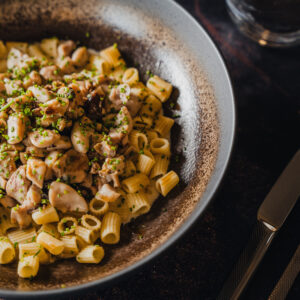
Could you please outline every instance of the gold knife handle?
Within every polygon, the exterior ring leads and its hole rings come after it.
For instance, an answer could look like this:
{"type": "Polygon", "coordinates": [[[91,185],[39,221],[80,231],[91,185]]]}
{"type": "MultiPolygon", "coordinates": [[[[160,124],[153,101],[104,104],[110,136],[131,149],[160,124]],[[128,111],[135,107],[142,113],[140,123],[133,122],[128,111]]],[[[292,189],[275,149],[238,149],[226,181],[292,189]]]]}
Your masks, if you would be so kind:
{"type": "Polygon", "coordinates": [[[284,300],[286,297],[289,291],[300,271],[300,245],[299,245],[291,260],[285,270],[282,276],[276,285],[273,291],[269,297],[268,300],[284,300]]]}
{"type": "Polygon", "coordinates": [[[256,269],[262,259],[268,248],[276,233],[271,227],[266,225],[262,222],[258,221],[252,233],[247,245],[241,254],[232,272],[226,281],[217,299],[220,300],[235,300],[239,298],[256,269]]]}

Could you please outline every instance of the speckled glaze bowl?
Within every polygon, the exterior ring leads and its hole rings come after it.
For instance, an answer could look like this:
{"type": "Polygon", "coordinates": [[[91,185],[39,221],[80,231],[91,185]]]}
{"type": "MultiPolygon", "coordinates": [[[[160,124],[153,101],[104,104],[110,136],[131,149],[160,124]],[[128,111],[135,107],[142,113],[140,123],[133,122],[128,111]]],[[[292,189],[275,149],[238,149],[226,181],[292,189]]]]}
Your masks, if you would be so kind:
{"type": "Polygon", "coordinates": [[[39,40],[44,37],[55,36],[73,39],[98,50],[117,42],[122,53],[130,65],[137,65],[143,75],[148,70],[165,78],[175,86],[172,98],[177,101],[177,111],[171,111],[166,104],[165,109],[168,115],[180,114],[172,131],[172,150],[179,159],[174,160],[171,167],[180,174],[181,181],[178,187],[165,198],[159,198],[149,213],[123,228],[120,244],[113,246],[105,246],[106,254],[105,259],[98,265],[81,265],[72,260],[59,261],[49,266],[41,266],[38,276],[31,281],[18,278],[16,272],[16,265],[0,266],[0,297],[35,297],[61,295],[88,288],[104,286],[140,267],[163,251],[182,235],[203,212],[215,193],[226,168],[232,148],[234,134],[235,116],[233,93],[226,67],[217,49],[201,26],[177,4],[169,0],[40,0],[7,0],[0,3],[0,39],[28,41],[39,40]],[[143,240],[138,237],[143,234],[143,240]]]}

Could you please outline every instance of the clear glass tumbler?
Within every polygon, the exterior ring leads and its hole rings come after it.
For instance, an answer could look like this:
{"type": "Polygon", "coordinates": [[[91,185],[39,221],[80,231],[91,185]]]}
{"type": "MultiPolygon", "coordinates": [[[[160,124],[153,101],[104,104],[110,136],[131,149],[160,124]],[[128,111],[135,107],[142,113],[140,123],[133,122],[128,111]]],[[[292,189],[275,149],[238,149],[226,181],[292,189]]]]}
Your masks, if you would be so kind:
{"type": "Polygon", "coordinates": [[[230,16],[242,32],[263,46],[280,47],[294,46],[300,44],[300,0],[226,0],[227,5],[230,16]]]}

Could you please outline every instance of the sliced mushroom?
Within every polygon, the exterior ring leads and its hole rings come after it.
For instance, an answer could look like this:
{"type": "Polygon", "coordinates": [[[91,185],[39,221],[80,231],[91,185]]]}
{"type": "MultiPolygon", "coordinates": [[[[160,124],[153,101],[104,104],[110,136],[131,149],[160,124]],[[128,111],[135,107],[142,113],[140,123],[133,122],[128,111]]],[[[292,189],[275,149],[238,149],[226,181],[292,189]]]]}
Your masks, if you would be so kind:
{"type": "Polygon", "coordinates": [[[59,63],[57,63],[63,73],[68,74],[73,73],[75,70],[74,64],[71,58],[70,57],[66,57],[62,59],[59,59],[58,62],[59,63]]]}
{"type": "Polygon", "coordinates": [[[115,188],[119,188],[121,185],[120,186],[119,175],[123,174],[125,166],[124,160],[124,156],[118,156],[120,157],[111,158],[107,158],[104,163],[101,170],[98,174],[102,178],[104,182],[113,182],[115,188]]]}
{"type": "Polygon", "coordinates": [[[47,148],[47,151],[59,150],[63,150],[70,149],[72,146],[72,144],[69,137],[65,136],[61,136],[58,140],[54,142],[51,146],[47,148]]]}
{"type": "Polygon", "coordinates": [[[112,158],[106,158],[104,164],[103,163],[101,172],[108,174],[111,173],[115,173],[119,175],[123,174],[125,166],[124,159],[125,159],[123,155],[120,156],[112,158]]]}
{"type": "Polygon", "coordinates": [[[60,139],[60,135],[53,130],[43,129],[45,130],[39,131],[30,132],[28,135],[29,138],[31,143],[35,146],[39,148],[47,148],[54,144],[56,141],[60,139]]]}
{"type": "Polygon", "coordinates": [[[4,152],[0,153],[0,174],[3,178],[8,179],[9,179],[12,174],[16,169],[15,161],[11,155],[10,156],[9,152],[4,152]]]}
{"type": "Polygon", "coordinates": [[[17,205],[17,202],[12,198],[6,195],[0,199],[0,202],[3,207],[7,208],[11,208],[17,205]]]}
{"type": "Polygon", "coordinates": [[[94,162],[93,161],[91,166],[90,173],[93,174],[98,174],[98,173],[101,169],[100,165],[98,164],[100,163],[94,162]]]}
{"type": "Polygon", "coordinates": [[[76,49],[72,55],[72,59],[75,65],[79,67],[83,67],[87,62],[88,58],[88,52],[86,47],[80,47],[76,49]]]}
{"type": "Polygon", "coordinates": [[[27,193],[26,198],[20,207],[14,207],[11,211],[11,219],[13,223],[17,223],[21,229],[29,226],[31,224],[32,218],[31,220],[31,215],[28,213],[31,211],[40,203],[41,199],[42,191],[37,187],[33,184],[32,184],[29,189],[27,193]]]}
{"type": "Polygon", "coordinates": [[[49,153],[45,150],[40,148],[38,148],[34,146],[28,146],[30,147],[26,147],[25,152],[27,154],[34,157],[40,157],[40,158],[44,157],[49,153]]]}
{"type": "MultiPolygon", "coordinates": [[[[22,142],[26,147],[33,146],[33,145],[30,140],[28,136],[24,139],[23,140],[22,142]]],[[[24,150],[22,149],[23,150],[18,150],[20,151],[24,150]]]]}
{"type": "Polygon", "coordinates": [[[80,184],[84,187],[89,188],[93,195],[95,195],[97,191],[97,190],[95,186],[93,186],[93,179],[92,174],[88,174],[85,178],[83,182],[80,184]]]}
{"type": "Polygon", "coordinates": [[[32,219],[30,214],[28,214],[28,209],[27,211],[26,207],[21,206],[19,207],[13,207],[13,209],[11,211],[11,222],[14,224],[18,224],[21,229],[28,227],[31,223],[32,219]]]}
{"type": "Polygon", "coordinates": [[[44,103],[50,100],[51,99],[51,95],[48,90],[40,86],[32,86],[27,89],[30,91],[31,91],[32,95],[40,102],[44,103]]]}
{"type": "MultiPolygon", "coordinates": [[[[5,143],[0,144],[0,151],[20,151],[24,150],[24,145],[22,143],[16,144],[9,144],[5,142],[5,143]]],[[[24,143],[24,140],[23,141],[24,143]]]]}
{"type": "Polygon", "coordinates": [[[41,160],[36,158],[29,158],[27,162],[26,174],[27,178],[33,182],[34,184],[40,188],[42,188],[47,167],[47,166],[44,161],[41,160]]]}
{"type": "Polygon", "coordinates": [[[47,80],[55,81],[60,80],[62,80],[61,71],[57,66],[53,65],[49,66],[47,66],[43,67],[40,71],[40,75],[47,80]]]}
{"type": "Polygon", "coordinates": [[[22,206],[26,207],[29,210],[31,210],[35,208],[41,201],[42,194],[42,190],[36,186],[37,185],[32,184],[29,189],[27,193],[25,202],[23,202],[22,206]]]}
{"type": "Polygon", "coordinates": [[[56,127],[59,131],[63,131],[64,129],[72,127],[72,120],[69,120],[65,118],[59,118],[56,122],[56,127]]]}
{"type": "Polygon", "coordinates": [[[69,102],[69,100],[67,99],[55,98],[57,99],[50,100],[39,108],[40,109],[39,114],[43,115],[40,120],[40,122],[41,126],[46,127],[51,126],[49,125],[55,124],[56,128],[60,117],[64,115],[68,108],[69,102]]]}
{"type": "Polygon", "coordinates": [[[95,91],[94,91],[87,95],[87,101],[85,101],[84,105],[86,112],[86,113],[92,120],[97,121],[101,121],[102,115],[102,105],[103,101],[99,94],[95,91]]]}
{"type": "Polygon", "coordinates": [[[52,168],[57,160],[63,155],[60,151],[51,151],[47,157],[46,156],[45,162],[48,167],[52,169],[52,168]]]}
{"type": "Polygon", "coordinates": [[[57,50],[58,52],[58,57],[60,58],[65,57],[70,55],[73,50],[74,50],[76,46],[74,42],[75,41],[70,40],[66,40],[68,41],[63,42],[59,45],[57,50]]]}
{"type": "Polygon", "coordinates": [[[1,176],[0,177],[0,188],[4,190],[6,189],[7,180],[5,179],[1,176]]]}
{"type": "Polygon", "coordinates": [[[23,82],[23,85],[25,89],[27,89],[31,86],[36,85],[41,85],[42,83],[42,79],[38,72],[36,71],[31,71],[27,78],[26,76],[23,82]]]}
{"type": "Polygon", "coordinates": [[[91,122],[88,118],[84,117],[80,122],[76,121],[74,125],[71,134],[71,139],[73,146],[75,150],[81,153],[85,153],[88,152],[90,143],[89,140],[90,136],[92,133],[91,122]]]}
{"type": "Polygon", "coordinates": [[[124,138],[128,136],[128,135],[131,131],[133,127],[133,122],[130,114],[128,110],[125,106],[123,106],[117,115],[117,118],[115,122],[114,126],[115,127],[110,130],[109,135],[113,143],[120,143],[124,138]]]}
{"type": "Polygon", "coordinates": [[[89,166],[88,165],[88,159],[86,155],[78,152],[73,149],[71,149],[59,158],[56,161],[52,167],[52,168],[54,172],[57,177],[62,177],[67,180],[67,179],[72,183],[78,183],[82,182],[85,178],[86,177],[89,166]]]}
{"type": "Polygon", "coordinates": [[[111,144],[107,141],[102,141],[102,142],[95,144],[94,148],[98,154],[99,153],[101,156],[106,157],[114,157],[116,154],[116,146],[111,143],[111,144]]]}
{"type": "Polygon", "coordinates": [[[6,188],[7,195],[10,196],[15,199],[20,203],[23,203],[26,198],[27,193],[30,185],[31,183],[26,177],[26,166],[22,165],[12,174],[7,183],[6,188]]]}
{"type": "Polygon", "coordinates": [[[13,80],[5,79],[5,84],[6,94],[9,95],[15,95],[16,90],[17,91],[22,91],[20,90],[22,87],[22,81],[18,80],[13,80]]]}
{"type": "Polygon", "coordinates": [[[19,143],[23,140],[25,132],[27,118],[21,113],[17,113],[19,114],[14,114],[9,116],[7,123],[7,127],[8,141],[9,144],[15,144],[19,143]]]}
{"type": "Polygon", "coordinates": [[[119,111],[124,104],[128,109],[131,115],[131,116],[135,116],[140,109],[142,105],[142,101],[135,95],[131,92],[130,86],[127,84],[122,84],[117,87],[112,88],[109,97],[110,102],[106,102],[106,105],[109,110],[112,108],[119,111]]]}
{"type": "Polygon", "coordinates": [[[101,200],[105,202],[113,202],[119,198],[121,194],[117,192],[116,191],[116,190],[108,184],[104,184],[96,194],[95,197],[96,199],[101,200]]]}
{"type": "Polygon", "coordinates": [[[20,152],[19,154],[21,163],[24,164],[26,164],[28,159],[28,154],[24,152],[20,152]]]}
{"type": "Polygon", "coordinates": [[[23,95],[15,98],[9,98],[8,97],[7,102],[12,102],[12,104],[10,106],[14,111],[19,112],[24,110],[24,105],[32,103],[32,99],[30,99],[27,95],[23,95]]]}
{"type": "Polygon", "coordinates": [[[45,115],[54,115],[58,117],[60,117],[64,115],[67,110],[69,104],[69,100],[65,98],[55,98],[57,99],[50,100],[46,103],[43,105],[42,109],[45,115]]]}
{"type": "Polygon", "coordinates": [[[75,81],[69,84],[68,87],[72,90],[73,90],[75,95],[74,100],[75,104],[79,105],[83,105],[87,99],[87,98],[89,91],[92,87],[92,85],[90,81],[88,80],[84,80],[86,81],[75,81]]]}
{"type": "Polygon", "coordinates": [[[63,212],[63,213],[68,212],[77,212],[84,213],[88,211],[88,207],[87,203],[83,197],[76,192],[73,188],[66,184],[59,182],[56,181],[51,183],[49,191],[49,200],[52,206],[63,212]]]}
{"type": "Polygon", "coordinates": [[[75,101],[74,101],[70,102],[70,103],[66,114],[67,118],[73,119],[77,119],[83,116],[84,114],[85,113],[83,108],[77,105],[75,101]]]}
{"type": "Polygon", "coordinates": [[[52,169],[47,166],[47,167],[44,180],[47,181],[53,179],[54,175],[54,173],[52,169]]]}
{"type": "Polygon", "coordinates": [[[7,68],[10,69],[14,68],[15,67],[20,65],[21,61],[22,61],[26,58],[28,58],[28,55],[24,55],[21,51],[15,48],[13,48],[9,51],[7,61],[7,68]]]}

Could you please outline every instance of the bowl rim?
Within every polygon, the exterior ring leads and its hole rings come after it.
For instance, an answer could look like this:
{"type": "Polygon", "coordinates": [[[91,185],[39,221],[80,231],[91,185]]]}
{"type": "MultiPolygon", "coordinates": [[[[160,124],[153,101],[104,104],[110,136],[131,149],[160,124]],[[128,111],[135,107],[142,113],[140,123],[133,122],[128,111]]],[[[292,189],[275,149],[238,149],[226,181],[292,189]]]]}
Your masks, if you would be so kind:
{"type": "Polygon", "coordinates": [[[231,159],[235,141],[236,131],[236,121],[237,117],[234,91],[231,77],[230,77],[225,59],[220,49],[216,44],[211,36],[201,24],[186,10],[178,3],[173,0],[165,0],[177,10],[192,22],[195,27],[201,32],[214,51],[214,55],[219,59],[221,67],[228,82],[230,97],[228,101],[232,115],[232,130],[228,133],[227,150],[223,165],[218,170],[218,175],[211,190],[206,196],[205,200],[200,207],[196,207],[189,217],[185,221],[176,232],[171,235],[167,240],[148,255],[140,260],[120,271],[103,278],[93,281],[81,284],[77,286],[72,286],[64,288],[59,288],[48,290],[24,291],[10,290],[0,289],[0,296],[8,298],[21,298],[28,299],[39,297],[65,296],[79,292],[81,293],[89,289],[96,288],[103,288],[114,282],[115,282],[125,279],[125,276],[129,276],[138,271],[144,266],[159,256],[182,237],[196,222],[204,212],[215,196],[226,173],[231,159]]]}

